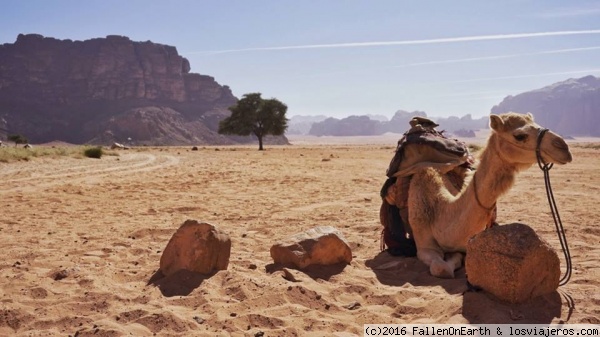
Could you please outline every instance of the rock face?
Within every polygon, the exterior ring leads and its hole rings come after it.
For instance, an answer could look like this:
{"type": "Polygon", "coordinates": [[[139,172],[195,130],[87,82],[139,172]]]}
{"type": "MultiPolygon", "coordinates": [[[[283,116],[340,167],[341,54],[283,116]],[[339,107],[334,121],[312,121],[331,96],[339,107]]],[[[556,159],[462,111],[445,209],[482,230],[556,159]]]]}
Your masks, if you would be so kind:
{"type": "MultiPolygon", "coordinates": [[[[389,132],[396,133],[405,133],[409,128],[409,122],[414,116],[427,117],[426,113],[422,111],[416,111],[410,112],[398,110],[389,122],[380,116],[351,116],[343,119],[329,118],[321,121],[313,122],[308,133],[317,136],[356,136],[379,135],[389,132]]],[[[483,117],[479,119],[472,119],[471,115],[466,115],[460,118],[459,117],[439,118],[434,120],[440,125],[440,130],[452,132],[463,129],[471,129],[475,130],[487,128],[489,121],[489,117],[483,117]]]]}
{"type": "Polygon", "coordinates": [[[367,116],[352,116],[342,119],[328,118],[321,122],[314,123],[310,129],[309,134],[317,136],[354,136],[377,135],[382,134],[385,132],[382,128],[382,123],[376,120],[372,120],[367,116]]]}
{"type": "Polygon", "coordinates": [[[543,88],[527,92],[514,96],[508,96],[499,104],[492,108],[492,113],[497,114],[511,111],[523,113],[531,112],[535,118],[536,122],[565,136],[600,136],[600,78],[592,76],[588,76],[578,79],[571,79],[553,84],[543,88]]]}
{"type": "Polygon", "coordinates": [[[135,42],[124,36],[110,36],[83,41],[60,40],[35,34],[25,35],[20,34],[14,44],[0,44],[0,123],[5,133],[23,134],[33,142],[61,140],[73,143],[89,142],[110,144],[115,141],[122,143],[131,138],[133,143],[153,145],[179,145],[196,143],[213,144],[230,144],[241,140],[217,134],[219,121],[230,115],[228,108],[237,102],[229,87],[220,85],[212,77],[189,72],[191,68],[188,60],[179,55],[175,47],[149,42],[135,42]]]}
{"type": "Polygon", "coordinates": [[[194,220],[187,220],[180,227],[172,237],[164,250],[160,260],[160,269],[165,276],[169,276],[180,270],[186,270],[205,274],[209,274],[217,270],[226,270],[228,266],[231,248],[231,241],[228,235],[220,231],[214,226],[207,223],[200,223],[194,220]]]}
{"type": "Polygon", "coordinates": [[[352,259],[352,255],[351,250],[341,233],[333,227],[328,226],[314,228],[304,232],[296,234],[272,246],[270,250],[271,256],[276,263],[302,269],[312,265],[330,265],[340,263],[350,263],[352,259]]]}
{"type": "Polygon", "coordinates": [[[522,303],[537,296],[555,292],[558,286],[560,275],[560,261],[555,251],[528,226],[520,223],[496,226],[478,234],[468,241],[465,263],[466,272],[470,283],[483,289],[501,300],[513,303],[522,303]]]}
{"type": "Polygon", "coordinates": [[[321,115],[315,116],[305,116],[297,115],[290,118],[288,122],[288,129],[285,134],[296,134],[294,135],[308,134],[313,124],[320,122],[328,118],[329,117],[321,115]]]}
{"type": "Polygon", "coordinates": [[[455,131],[454,130],[453,134],[458,137],[471,138],[476,137],[476,135],[474,131],[469,129],[460,129],[455,131]]]}

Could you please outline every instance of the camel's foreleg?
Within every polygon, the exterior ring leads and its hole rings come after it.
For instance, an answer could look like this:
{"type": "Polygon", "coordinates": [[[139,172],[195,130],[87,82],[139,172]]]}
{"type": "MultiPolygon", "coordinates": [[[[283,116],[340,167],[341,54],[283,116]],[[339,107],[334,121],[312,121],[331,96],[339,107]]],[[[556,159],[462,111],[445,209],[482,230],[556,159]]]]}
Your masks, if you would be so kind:
{"type": "Polygon", "coordinates": [[[444,260],[444,252],[434,249],[422,248],[418,248],[417,254],[417,258],[430,267],[430,272],[433,276],[443,278],[454,278],[454,271],[462,266],[462,253],[452,253],[448,254],[448,260],[444,260]]]}
{"type": "Polygon", "coordinates": [[[449,263],[453,266],[454,270],[455,271],[462,267],[464,258],[463,254],[459,252],[454,252],[450,253],[446,253],[445,256],[445,261],[449,263]]]}

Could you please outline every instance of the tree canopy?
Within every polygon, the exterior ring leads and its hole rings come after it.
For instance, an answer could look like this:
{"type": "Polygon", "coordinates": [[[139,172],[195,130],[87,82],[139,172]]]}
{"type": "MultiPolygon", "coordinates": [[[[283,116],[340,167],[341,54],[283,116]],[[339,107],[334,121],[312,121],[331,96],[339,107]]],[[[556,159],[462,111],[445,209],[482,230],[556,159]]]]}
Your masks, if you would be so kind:
{"type": "Polygon", "coordinates": [[[263,150],[263,137],[267,135],[283,135],[287,127],[288,119],[286,118],[287,106],[283,103],[275,98],[269,99],[262,99],[260,93],[248,93],[233,106],[228,109],[232,112],[231,116],[221,121],[219,125],[219,134],[225,134],[247,136],[253,134],[258,138],[259,144],[259,150],[263,150]]]}
{"type": "Polygon", "coordinates": [[[28,139],[27,138],[23,136],[18,134],[13,134],[15,135],[10,135],[6,138],[10,141],[14,142],[16,147],[17,144],[24,144],[28,143],[28,139]]]}

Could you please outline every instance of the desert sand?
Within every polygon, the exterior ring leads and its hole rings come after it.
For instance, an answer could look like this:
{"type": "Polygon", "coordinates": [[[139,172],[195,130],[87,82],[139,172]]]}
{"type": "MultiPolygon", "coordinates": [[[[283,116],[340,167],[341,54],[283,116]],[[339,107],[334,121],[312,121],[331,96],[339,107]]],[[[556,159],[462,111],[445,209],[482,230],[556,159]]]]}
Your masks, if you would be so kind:
{"type": "MultiPolygon", "coordinates": [[[[550,172],[556,200],[565,227],[573,261],[573,279],[556,292],[516,306],[500,302],[481,292],[468,291],[463,267],[452,280],[430,277],[427,267],[415,258],[392,257],[380,250],[379,191],[385,179],[385,171],[394,152],[397,136],[381,140],[367,139],[318,145],[318,141],[297,139],[291,146],[266,146],[266,151],[258,152],[255,146],[184,148],[144,148],[121,151],[118,156],[105,156],[101,159],[37,158],[27,162],[0,164],[0,246],[3,256],[0,266],[0,336],[362,336],[363,323],[600,323],[600,174],[600,146],[596,143],[570,143],[575,160],[566,166],[555,166],[550,172]],[[173,277],[159,278],[158,268],[161,254],[175,230],[188,218],[212,223],[229,234],[233,243],[229,268],[210,276],[182,272],[173,277]],[[350,265],[306,270],[274,268],[268,249],[279,239],[316,226],[334,226],[344,234],[354,253],[350,265]]],[[[557,250],[564,268],[564,261],[544,191],[542,172],[535,166],[520,174],[512,191],[497,202],[499,223],[522,222],[532,227],[557,250]]]]}

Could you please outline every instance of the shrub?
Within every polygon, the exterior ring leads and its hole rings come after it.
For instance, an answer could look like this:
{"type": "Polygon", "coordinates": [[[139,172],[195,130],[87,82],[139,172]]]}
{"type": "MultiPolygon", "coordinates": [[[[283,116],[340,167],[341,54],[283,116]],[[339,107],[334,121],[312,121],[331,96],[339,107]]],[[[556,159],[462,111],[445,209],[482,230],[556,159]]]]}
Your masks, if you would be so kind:
{"type": "Polygon", "coordinates": [[[471,153],[475,153],[481,150],[482,148],[482,146],[478,144],[474,144],[472,143],[468,145],[469,150],[471,153]]]}
{"type": "Polygon", "coordinates": [[[84,155],[89,158],[95,158],[99,159],[102,157],[103,153],[103,151],[101,147],[91,147],[93,148],[88,148],[85,150],[84,151],[84,155]]]}
{"type": "Polygon", "coordinates": [[[28,143],[28,139],[25,137],[21,135],[16,134],[14,135],[9,135],[7,139],[15,143],[15,146],[19,144],[24,144],[28,143]]]}

